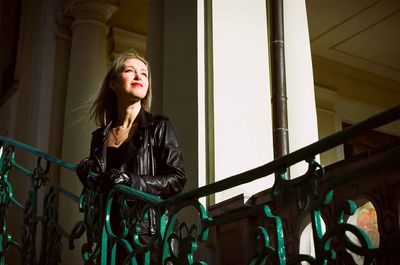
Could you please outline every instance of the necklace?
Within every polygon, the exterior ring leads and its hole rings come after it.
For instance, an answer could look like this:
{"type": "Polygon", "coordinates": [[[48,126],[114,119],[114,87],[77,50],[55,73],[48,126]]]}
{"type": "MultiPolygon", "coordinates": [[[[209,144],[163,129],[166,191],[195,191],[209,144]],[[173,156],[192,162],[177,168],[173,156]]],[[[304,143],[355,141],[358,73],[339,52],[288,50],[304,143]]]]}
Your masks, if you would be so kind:
{"type": "MultiPolygon", "coordinates": [[[[122,135],[119,137],[117,137],[116,133],[114,131],[115,128],[112,128],[111,131],[112,134],[115,139],[115,140],[114,144],[117,145],[119,145],[121,143],[120,139],[124,137],[129,133],[131,128],[129,127],[128,127],[126,132],[122,135]]],[[[133,125],[132,127],[134,127],[133,125]]]]}

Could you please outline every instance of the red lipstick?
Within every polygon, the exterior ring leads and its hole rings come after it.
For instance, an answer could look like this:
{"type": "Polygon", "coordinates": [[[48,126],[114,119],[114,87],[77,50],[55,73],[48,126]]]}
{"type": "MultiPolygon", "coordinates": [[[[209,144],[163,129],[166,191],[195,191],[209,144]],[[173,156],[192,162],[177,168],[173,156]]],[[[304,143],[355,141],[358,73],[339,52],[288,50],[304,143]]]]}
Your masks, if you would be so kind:
{"type": "Polygon", "coordinates": [[[144,86],[140,83],[138,82],[134,82],[133,81],[132,86],[138,86],[142,87],[144,86]]]}

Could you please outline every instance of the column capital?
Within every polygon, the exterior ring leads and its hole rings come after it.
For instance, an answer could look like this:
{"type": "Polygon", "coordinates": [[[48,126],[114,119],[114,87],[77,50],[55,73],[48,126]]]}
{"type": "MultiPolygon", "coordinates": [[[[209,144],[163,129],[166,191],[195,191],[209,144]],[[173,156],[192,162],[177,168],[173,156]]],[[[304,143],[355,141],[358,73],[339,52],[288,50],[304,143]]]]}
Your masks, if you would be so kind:
{"type": "Polygon", "coordinates": [[[119,5],[119,1],[113,0],[71,0],[67,1],[62,9],[62,13],[67,16],[73,17],[76,21],[79,20],[91,20],[99,22],[106,23],[110,18],[114,12],[118,9],[119,5]]]}

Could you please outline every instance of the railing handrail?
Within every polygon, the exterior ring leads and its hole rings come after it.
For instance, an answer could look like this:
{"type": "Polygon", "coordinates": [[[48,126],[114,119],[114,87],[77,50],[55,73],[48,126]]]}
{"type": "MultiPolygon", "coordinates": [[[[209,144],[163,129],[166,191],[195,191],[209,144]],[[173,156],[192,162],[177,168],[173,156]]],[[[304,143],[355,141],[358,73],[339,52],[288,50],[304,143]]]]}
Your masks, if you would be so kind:
{"type": "MultiPolygon", "coordinates": [[[[197,199],[212,194],[265,177],[290,166],[302,161],[306,158],[312,158],[317,154],[321,153],[337,146],[360,135],[367,130],[371,130],[394,121],[400,118],[400,104],[383,112],[370,117],[361,122],[321,139],[314,143],[281,157],[261,166],[232,176],[216,182],[185,192],[171,197],[167,199],[160,199],[157,197],[133,188],[128,187],[124,185],[117,185],[117,189],[121,191],[135,196],[147,202],[161,206],[172,204],[176,204],[188,200],[197,199]]],[[[0,141],[8,143],[32,153],[62,167],[75,171],[76,166],[32,147],[9,138],[0,136],[0,141]]]]}
{"type": "Polygon", "coordinates": [[[277,172],[277,170],[283,169],[302,161],[306,158],[311,158],[318,154],[337,146],[360,135],[365,131],[370,130],[400,119],[400,105],[398,105],[385,111],[370,117],[361,122],[333,134],[305,147],[288,154],[256,168],[249,170],[219,181],[212,183],[194,190],[176,195],[163,201],[163,204],[168,204],[189,199],[199,198],[205,196],[219,192],[236,186],[250,182],[277,172]]]}
{"type": "Polygon", "coordinates": [[[2,142],[10,144],[13,146],[23,149],[37,156],[47,160],[64,168],[75,171],[77,166],[67,162],[66,162],[61,159],[46,153],[28,145],[10,138],[4,137],[5,136],[0,136],[0,143],[2,142]]]}
{"type": "MultiPolygon", "coordinates": [[[[398,233],[392,238],[380,237],[387,247],[372,248],[372,244],[367,234],[352,224],[343,222],[343,216],[353,215],[357,206],[353,200],[345,200],[342,204],[332,205],[333,191],[339,183],[353,181],[368,169],[380,169],[397,161],[399,149],[391,150],[382,158],[370,160],[359,168],[352,168],[351,174],[341,174],[320,186],[324,170],[315,160],[315,155],[321,153],[345,142],[365,132],[400,118],[400,105],[399,105],[287,155],[259,167],[175,196],[164,200],[124,185],[117,185],[104,202],[104,193],[96,187],[84,188],[80,197],[75,196],[51,181],[48,175],[51,163],[75,171],[76,166],[15,140],[0,136],[2,159],[1,167],[2,179],[1,201],[2,211],[12,204],[23,211],[23,221],[25,228],[21,238],[21,243],[14,242],[6,227],[7,214],[2,216],[3,230],[3,238],[7,238],[5,246],[0,244],[0,254],[5,253],[11,244],[21,251],[22,257],[26,262],[38,260],[40,264],[59,262],[62,237],[69,240],[69,249],[73,248],[74,241],[86,233],[87,241],[81,248],[82,257],[86,263],[106,264],[117,259],[116,250],[119,249],[131,257],[143,254],[148,265],[153,252],[165,264],[169,261],[191,259],[197,242],[205,242],[208,238],[209,228],[233,222],[240,219],[259,216],[272,227],[257,226],[256,231],[259,248],[251,258],[251,264],[258,264],[257,261],[271,259],[282,265],[295,263],[299,261],[320,264],[332,258],[325,255],[327,250],[336,253],[330,241],[334,238],[340,239],[349,232],[362,244],[357,246],[347,240],[342,240],[343,247],[365,257],[381,257],[394,250],[399,239],[398,233]],[[283,203],[283,207],[271,210],[269,203],[257,204],[219,216],[209,217],[205,208],[197,199],[204,196],[271,175],[276,177],[272,193],[272,205],[283,203]],[[287,257],[285,251],[285,239],[282,213],[288,197],[301,213],[308,208],[313,233],[315,257],[303,254],[287,257]],[[84,218],[76,222],[69,233],[58,222],[58,196],[62,192],[80,205],[78,210],[84,213],[84,218]],[[24,208],[13,196],[12,186],[9,180],[9,171],[12,167],[31,177],[31,189],[24,208]],[[153,217],[152,213],[156,213],[155,220],[159,222],[156,231],[154,244],[159,245],[160,252],[140,239],[139,227],[147,216],[153,217]],[[280,177],[289,166],[304,160],[310,164],[307,173],[299,178],[288,180],[277,177],[278,172],[280,177]],[[30,171],[17,163],[15,156],[15,148],[20,148],[37,156],[37,164],[34,170],[30,171]],[[183,221],[176,230],[178,214],[187,207],[192,207],[197,213],[198,222],[190,226],[183,221]],[[36,225],[39,221],[42,226],[42,250],[37,257],[35,241],[38,237],[36,225]],[[39,215],[38,206],[39,189],[43,187],[50,182],[50,188],[46,187],[46,193],[43,202],[43,210],[39,215]],[[322,211],[328,210],[331,222],[324,234],[321,227],[322,211]],[[114,222],[119,220],[121,231],[114,230],[111,219],[113,206],[121,215],[112,218],[114,222]],[[129,206],[132,198],[143,200],[147,204],[138,208],[129,206]],[[181,246],[194,246],[188,249],[171,250],[172,240],[177,240],[181,246]],[[271,232],[276,236],[273,247],[270,243],[269,236],[271,232]],[[166,216],[161,206],[168,206],[170,216],[166,216]],[[43,160],[47,161],[46,166],[41,165],[43,160]],[[115,199],[118,205],[113,205],[115,199]]],[[[384,203],[379,208],[390,208],[384,203]]],[[[394,211],[388,211],[394,216],[399,215],[394,211]]],[[[5,256],[0,256],[1,265],[5,256]]]]}

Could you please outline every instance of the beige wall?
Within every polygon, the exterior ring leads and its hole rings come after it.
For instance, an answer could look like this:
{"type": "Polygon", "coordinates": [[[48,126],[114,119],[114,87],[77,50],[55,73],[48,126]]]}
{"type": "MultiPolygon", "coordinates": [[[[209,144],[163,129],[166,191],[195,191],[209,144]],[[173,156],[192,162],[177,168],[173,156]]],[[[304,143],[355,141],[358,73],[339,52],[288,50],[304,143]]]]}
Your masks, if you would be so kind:
{"type": "Polygon", "coordinates": [[[314,76],[315,84],[324,87],[334,90],[341,96],[354,99],[383,108],[387,108],[399,104],[400,100],[400,83],[365,72],[343,65],[334,63],[330,61],[320,59],[320,58],[313,57],[314,76]]]}
{"type": "MultiPolygon", "coordinates": [[[[342,121],[353,124],[361,121],[373,115],[383,111],[400,103],[400,84],[392,80],[385,79],[359,70],[318,58],[313,58],[313,62],[314,72],[318,121],[319,138],[326,137],[340,130],[342,121]]],[[[321,155],[321,164],[327,165],[339,160],[343,159],[343,151],[341,146],[321,155]]],[[[378,130],[390,134],[400,136],[400,122],[396,122],[377,129],[378,130]]]]}
{"type": "MultiPolygon", "coordinates": [[[[321,108],[317,110],[318,127],[319,137],[320,139],[328,136],[337,131],[336,124],[335,126],[336,120],[335,114],[331,111],[326,110],[321,108]]],[[[320,161],[322,166],[325,166],[336,162],[341,159],[340,158],[340,151],[336,148],[328,150],[320,155],[320,161]]]]}

